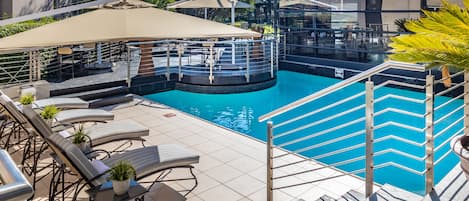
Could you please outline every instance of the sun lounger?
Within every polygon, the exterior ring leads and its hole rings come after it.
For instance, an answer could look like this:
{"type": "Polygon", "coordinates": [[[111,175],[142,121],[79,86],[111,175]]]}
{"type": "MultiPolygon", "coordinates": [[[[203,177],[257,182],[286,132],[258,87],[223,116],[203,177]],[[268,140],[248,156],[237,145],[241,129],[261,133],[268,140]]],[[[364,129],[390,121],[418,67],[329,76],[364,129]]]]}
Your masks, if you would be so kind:
{"type": "MultiPolygon", "coordinates": [[[[141,180],[149,176],[169,170],[177,168],[188,168],[190,171],[195,181],[195,185],[189,192],[193,190],[197,184],[196,178],[192,171],[193,165],[199,162],[199,156],[190,150],[175,144],[161,145],[136,149],[119,154],[114,154],[107,158],[100,161],[95,161],[91,162],[84,153],[80,151],[78,147],[72,144],[60,135],[53,135],[48,137],[47,141],[58,157],[65,165],[81,177],[84,183],[76,192],[75,196],[79,193],[81,189],[87,186],[92,188],[97,187],[107,182],[107,170],[120,161],[125,161],[131,164],[136,169],[136,181],[141,180]]],[[[180,180],[186,180],[190,178],[183,178],[180,180]]],[[[61,177],[56,175],[54,176],[59,178],[61,177]]]]}
{"type": "Polygon", "coordinates": [[[89,107],[89,103],[79,98],[67,98],[53,97],[51,98],[43,99],[34,101],[32,107],[33,105],[33,108],[41,109],[45,107],[50,105],[54,105],[59,108],[62,109],[85,109],[89,107]]]}

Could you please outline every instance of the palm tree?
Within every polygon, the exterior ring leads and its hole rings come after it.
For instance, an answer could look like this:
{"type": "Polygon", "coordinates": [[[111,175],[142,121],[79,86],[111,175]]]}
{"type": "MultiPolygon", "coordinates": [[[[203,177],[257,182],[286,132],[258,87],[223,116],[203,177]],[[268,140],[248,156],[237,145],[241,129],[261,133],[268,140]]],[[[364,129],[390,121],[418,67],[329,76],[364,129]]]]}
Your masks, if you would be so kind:
{"type": "MultiPolygon", "coordinates": [[[[443,75],[449,76],[449,72],[448,67],[460,69],[469,69],[469,0],[464,0],[464,9],[455,4],[450,4],[447,0],[443,0],[443,6],[441,10],[436,12],[424,11],[424,17],[418,20],[409,21],[404,25],[407,29],[416,34],[404,35],[391,38],[392,42],[390,46],[393,50],[389,58],[393,60],[415,63],[424,63],[428,68],[441,67],[443,75]]],[[[450,79],[447,79],[445,83],[447,87],[451,85],[450,79]]]]}

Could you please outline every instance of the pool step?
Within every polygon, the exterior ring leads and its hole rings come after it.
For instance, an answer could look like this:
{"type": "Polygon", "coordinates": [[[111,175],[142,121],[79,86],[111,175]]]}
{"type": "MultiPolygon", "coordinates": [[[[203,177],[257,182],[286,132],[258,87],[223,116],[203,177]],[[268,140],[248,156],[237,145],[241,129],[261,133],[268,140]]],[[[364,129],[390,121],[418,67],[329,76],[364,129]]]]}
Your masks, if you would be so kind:
{"type": "MultiPolygon", "coordinates": [[[[405,200],[414,201],[422,200],[422,197],[418,195],[399,188],[388,184],[385,184],[377,191],[371,196],[369,200],[374,201],[401,201],[405,200]]],[[[366,200],[365,195],[361,193],[354,190],[352,190],[336,199],[328,195],[324,195],[316,201],[361,201],[366,200]]]]}
{"type": "Polygon", "coordinates": [[[123,86],[118,86],[114,87],[104,88],[93,90],[80,92],[57,96],[58,97],[77,97],[83,100],[89,101],[92,100],[100,99],[112,96],[122,95],[127,94],[129,93],[129,89],[127,87],[123,86]]]}
{"type": "Polygon", "coordinates": [[[350,190],[350,191],[341,196],[340,198],[336,199],[331,197],[327,195],[324,195],[317,200],[318,201],[361,201],[365,200],[365,195],[361,193],[354,190],[350,190]]]}
{"type": "Polygon", "coordinates": [[[133,101],[133,95],[129,94],[129,89],[124,86],[118,86],[114,87],[104,88],[99,89],[68,94],[57,96],[55,97],[76,97],[89,102],[89,108],[96,108],[123,103],[125,103],[133,101]]]}

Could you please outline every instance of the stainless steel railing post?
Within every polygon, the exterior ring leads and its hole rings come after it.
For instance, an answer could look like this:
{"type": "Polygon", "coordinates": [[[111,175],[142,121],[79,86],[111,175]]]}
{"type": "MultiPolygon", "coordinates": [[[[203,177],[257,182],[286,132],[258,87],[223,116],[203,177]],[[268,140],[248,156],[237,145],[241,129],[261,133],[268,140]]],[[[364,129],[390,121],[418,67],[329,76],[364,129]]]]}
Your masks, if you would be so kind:
{"type": "Polygon", "coordinates": [[[374,125],[374,83],[371,81],[367,81],[366,84],[365,94],[366,98],[365,108],[366,128],[366,146],[365,151],[366,149],[365,157],[366,161],[365,174],[365,182],[366,180],[365,189],[365,194],[367,199],[373,194],[374,176],[374,164],[373,159],[374,151],[373,153],[374,125]]]}
{"type": "Polygon", "coordinates": [[[426,137],[425,150],[426,155],[425,164],[426,171],[425,174],[425,191],[427,195],[433,191],[434,181],[434,75],[427,75],[425,88],[426,92],[426,96],[425,103],[426,107],[425,118],[425,139],[426,137]]]}
{"type": "Polygon", "coordinates": [[[284,38],[283,43],[284,52],[283,56],[283,60],[286,60],[287,50],[287,42],[286,44],[287,38],[286,33],[283,38],[284,38]]]}
{"type": "Polygon", "coordinates": [[[182,56],[184,49],[183,45],[181,44],[179,44],[178,49],[178,79],[180,82],[183,76],[182,71],[182,56]]]}
{"type": "Polygon", "coordinates": [[[268,120],[267,125],[267,201],[273,201],[273,122],[268,120]]]}
{"type": "Polygon", "coordinates": [[[246,75],[245,73],[246,82],[249,83],[250,81],[250,71],[249,73],[250,69],[250,46],[248,41],[246,44],[246,75]]]}
{"type": "Polygon", "coordinates": [[[464,75],[464,133],[469,133],[469,70],[465,70],[464,75]]]}
{"type": "Polygon", "coordinates": [[[275,77],[274,76],[274,43],[272,40],[270,43],[270,61],[271,59],[270,66],[270,70],[271,78],[275,77]]]}
{"type": "Polygon", "coordinates": [[[167,59],[166,76],[168,81],[170,80],[170,45],[171,44],[167,43],[167,49],[166,53],[167,59]]]}
{"type": "Polygon", "coordinates": [[[127,84],[130,89],[131,86],[131,47],[129,46],[127,46],[127,84]]]}
{"type": "Polygon", "coordinates": [[[210,56],[209,54],[210,59],[210,63],[209,80],[210,84],[213,84],[214,77],[213,75],[214,59],[213,52],[213,48],[214,44],[210,44],[210,48],[209,50],[210,56]]]}

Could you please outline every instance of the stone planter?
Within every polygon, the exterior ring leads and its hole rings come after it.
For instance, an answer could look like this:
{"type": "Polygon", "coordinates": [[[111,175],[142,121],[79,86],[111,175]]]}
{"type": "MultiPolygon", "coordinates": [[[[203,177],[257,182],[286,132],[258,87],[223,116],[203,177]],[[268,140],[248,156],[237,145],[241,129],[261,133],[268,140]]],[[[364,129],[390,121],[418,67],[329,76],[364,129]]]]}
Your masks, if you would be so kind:
{"type": "Polygon", "coordinates": [[[119,196],[127,193],[130,187],[130,180],[120,181],[118,181],[112,180],[113,190],[115,194],[119,196]]]}
{"type": "Polygon", "coordinates": [[[464,148],[461,143],[461,139],[462,137],[466,137],[468,136],[460,135],[453,138],[450,143],[452,149],[454,153],[459,156],[461,164],[461,167],[467,179],[469,180],[469,151],[464,148]]]}

